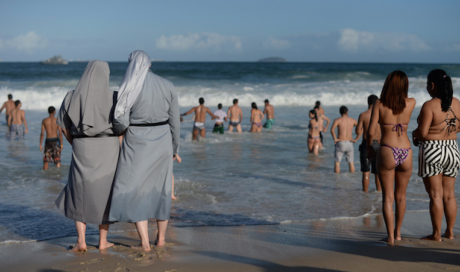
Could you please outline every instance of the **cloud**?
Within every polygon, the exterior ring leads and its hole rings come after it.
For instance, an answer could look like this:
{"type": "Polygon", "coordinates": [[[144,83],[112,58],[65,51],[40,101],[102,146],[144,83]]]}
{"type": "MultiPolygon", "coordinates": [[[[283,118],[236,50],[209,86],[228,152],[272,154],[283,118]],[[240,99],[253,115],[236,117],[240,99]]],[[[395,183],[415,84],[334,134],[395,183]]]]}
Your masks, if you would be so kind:
{"type": "Polygon", "coordinates": [[[266,49],[283,50],[288,49],[291,45],[290,41],[281,39],[277,39],[272,37],[268,37],[270,38],[264,42],[264,46],[266,49]]]}
{"type": "Polygon", "coordinates": [[[48,45],[47,39],[40,36],[33,31],[27,33],[10,39],[4,40],[0,40],[0,49],[14,49],[21,52],[31,53],[37,49],[42,49],[48,45]]]}
{"type": "Polygon", "coordinates": [[[385,32],[371,32],[359,31],[349,28],[340,31],[340,37],[337,43],[337,47],[341,50],[347,52],[370,51],[398,52],[399,51],[414,51],[418,52],[432,49],[423,41],[415,35],[405,33],[385,32]]]}
{"type": "Polygon", "coordinates": [[[159,49],[181,51],[186,51],[192,49],[212,49],[217,51],[222,49],[231,50],[235,50],[239,51],[242,47],[242,42],[240,38],[236,36],[227,36],[215,33],[190,33],[190,32],[184,35],[174,35],[167,37],[163,35],[156,40],[156,47],[159,49]]]}

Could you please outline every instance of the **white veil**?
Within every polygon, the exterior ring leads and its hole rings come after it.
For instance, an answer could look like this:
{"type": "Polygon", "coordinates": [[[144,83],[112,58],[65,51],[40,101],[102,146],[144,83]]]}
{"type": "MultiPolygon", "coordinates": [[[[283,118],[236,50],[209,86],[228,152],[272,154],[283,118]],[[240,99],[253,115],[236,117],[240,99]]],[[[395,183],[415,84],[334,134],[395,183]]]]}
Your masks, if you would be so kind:
{"type": "Polygon", "coordinates": [[[151,64],[151,60],[147,53],[141,50],[136,50],[130,54],[129,59],[129,63],[123,79],[121,83],[118,91],[117,102],[114,113],[114,119],[124,115],[125,113],[129,111],[136,100],[139,94],[143,87],[144,81],[148,71],[151,64]]]}

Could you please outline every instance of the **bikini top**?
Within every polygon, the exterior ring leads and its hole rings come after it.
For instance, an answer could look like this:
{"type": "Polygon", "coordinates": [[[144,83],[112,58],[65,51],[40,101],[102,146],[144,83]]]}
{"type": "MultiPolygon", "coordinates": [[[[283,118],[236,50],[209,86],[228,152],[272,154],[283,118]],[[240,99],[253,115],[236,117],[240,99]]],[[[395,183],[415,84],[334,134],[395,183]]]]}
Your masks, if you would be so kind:
{"type": "MultiPolygon", "coordinates": [[[[309,129],[313,129],[312,128],[311,122],[308,127],[309,129]]],[[[318,127],[316,126],[313,128],[318,129],[318,127]]]]}
{"type": "Polygon", "coordinates": [[[446,119],[445,118],[446,126],[440,131],[444,131],[446,128],[448,132],[449,135],[452,131],[456,131],[457,127],[457,118],[455,114],[451,108],[452,107],[449,107],[447,112],[446,119]],[[449,119],[449,115],[451,111],[454,116],[454,118],[449,119]]]}
{"type": "Polygon", "coordinates": [[[406,129],[405,130],[404,125],[408,125],[409,124],[404,124],[398,123],[400,124],[380,124],[383,125],[393,125],[392,131],[394,131],[398,132],[398,137],[401,136],[406,129]]]}

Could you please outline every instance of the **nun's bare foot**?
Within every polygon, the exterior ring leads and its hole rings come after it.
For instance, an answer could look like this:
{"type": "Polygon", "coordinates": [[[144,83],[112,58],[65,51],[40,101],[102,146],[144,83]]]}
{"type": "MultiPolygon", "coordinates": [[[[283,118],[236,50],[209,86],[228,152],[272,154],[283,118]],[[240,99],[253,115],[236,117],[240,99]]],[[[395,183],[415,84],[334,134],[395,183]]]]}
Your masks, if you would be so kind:
{"type": "Polygon", "coordinates": [[[87,252],[87,247],[86,243],[77,243],[77,244],[70,248],[69,251],[73,252],[82,253],[87,252]]]}
{"type": "Polygon", "coordinates": [[[150,245],[151,244],[144,245],[140,244],[142,245],[135,246],[131,246],[131,249],[139,250],[143,251],[148,252],[151,250],[150,245]]]}
{"type": "Polygon", "coordinates": [[[439,241],[443,241],[442,240],[440,236],[436,236],[432,234],[433,235],[429,235],[421,238],[423,240],[439,241]]]}
{"type": "Polygon", "coordinates": [[[103,250],[114,246],[114,244],[107,241],[103,243],[101,243],[99,245],[99,250],[103,250]]]}
{"type": "Polygon", "coordinates": [[[454,239],[455,235],[454,237],[454,233],[448,230],[446,230],[444,236],[446,239],[454,239]]]}

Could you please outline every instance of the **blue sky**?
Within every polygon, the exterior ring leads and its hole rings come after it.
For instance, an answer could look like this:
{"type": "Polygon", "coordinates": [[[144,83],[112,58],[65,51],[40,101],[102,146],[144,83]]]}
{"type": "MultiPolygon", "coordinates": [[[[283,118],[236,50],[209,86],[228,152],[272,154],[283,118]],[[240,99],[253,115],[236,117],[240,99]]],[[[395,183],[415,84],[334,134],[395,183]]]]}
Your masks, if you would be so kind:
{"type": "Polygon", "coordinates": [[[0,1],[0,59],[4,61],[36,61],[48,58],[55,54],[61,54],[66,59],[99,59],[109,61],[126,61],[130,52],[137,49],[145,50],[152,58],[170,61],[253,61],[270,56],[285,57],[288,61],[363,62],[405,62],[460,63],[460,1],[392,1],[305,1],[254,1],[250,0],[214,1],[197,0],[143,1],[0,1]]]}

